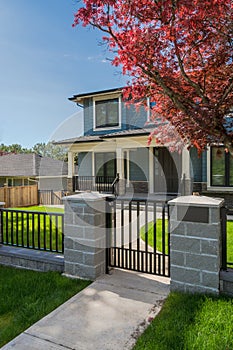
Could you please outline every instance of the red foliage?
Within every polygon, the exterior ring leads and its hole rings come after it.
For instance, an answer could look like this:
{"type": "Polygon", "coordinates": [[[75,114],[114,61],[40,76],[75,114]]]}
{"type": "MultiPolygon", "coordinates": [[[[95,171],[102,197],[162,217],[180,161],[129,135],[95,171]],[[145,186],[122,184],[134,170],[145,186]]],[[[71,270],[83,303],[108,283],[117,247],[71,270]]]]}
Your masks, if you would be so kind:
{"type": "MultiPolygon", "coordinates": [[[[113,66],[121,65],[124,74],[128,74],[131,78],[127,87],[124,92],[126,99],[129,95],[135,101],[148,96],[157,102],[152,111],[153,119],[164,117],[175,129],[183,141],[189,145],[194,145],[199,151],[203,150],[208,142],[222,142],[232,153],[233,119],[233,16],[232,0],[116,0],[83,0],[84,5],[75,15],[74,26],[81,22],[84,26],[91,25],[97,27],[105,33],[104,39],[108,44],[109,50],[114,53],[113,66]],[[226,116],[230,122],[226,128],[226,116]]],[[[165,140],[168,133],[164,133],[165,140]]]]}

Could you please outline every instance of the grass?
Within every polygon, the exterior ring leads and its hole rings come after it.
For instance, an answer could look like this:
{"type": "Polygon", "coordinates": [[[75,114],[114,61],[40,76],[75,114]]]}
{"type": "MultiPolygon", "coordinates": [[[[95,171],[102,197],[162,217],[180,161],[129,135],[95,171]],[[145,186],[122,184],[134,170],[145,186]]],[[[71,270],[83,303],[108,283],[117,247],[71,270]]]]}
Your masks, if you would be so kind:
{"type": "Polygon", "coordinates": [[[90,284],[90,282],[76,279],[69,279],[56,272],[38,272],[27,270],[23,270],[7,267],[0,266],[0,347],[1,347],[26,329],[31,325],[49,313],[61,304],[90,284]]]}
{"type": "MultiPolygon", "coordinates": [[[[162,224],[162,219],[157,219],[156,222],[156,251],[158,251],[162,252],[164,247],[165,251],[165,254],[168,254],[168,221],[166,218],[165,223],[165,244],[163,248],[163,246],[162,231],[163,233],[162,224]]],[[[148,227],[147,234],[148,244],[152,247],[154,247],[154,221],[153,223],[152,221],[148,223],[148,227]]],[[[143,226],[140,231],[140,236],[142,239],[142,240],[146,241],[146,226],[143,226]]]]}
{"type": "Polygon", "coordinates": [[[217,297],[194,294],[171,293],[165,302],[161,311],[138,340],[133,350],[187,350],[228,350],[233,349],[233,299],[225,297],[217,297]]]}
{"type": "Polygon", "coordinates": [[[2,213],[4,221],[3,228],[3,241],[9,244],[27,247],[27,246],[36,248],[40,247],[42,249],[62,252],[62,217],[53,215],[53,213],[57,213],[61,214],[64,213],[64,209],[51,207],[39,206],[32,206],[34,207],[17,208],[13,208],[14,212],[2,213]],[[50,213],[51,215],[36,215],[23,213],[19,210],[30,212],[37,212],[49,214],[50,213]]]}
{"type": "Polygon", "coordinates": [[[14,210],[23,210],[28,211],[45,212],[49,212],[54,213],[52,212],[59,213],[64,213],[64,209],[59,207],[54,207],[44,206],[40,205],[42,206],[35,206],[23,207],[11,208],[14,210]]]}
{"type": "MultiPolygon", "coordinates": [[[[232,264],[233,264],[233,221],[227,221],[227,261],[232,264]]],[[[162,219],[157,219],[156,222],[156,250],[161,252],[163,251],[162,238],[162,219]]],[[[153,222],[149,222],[148,225],[148,244],[152,247],[154,247],[154,226],[153,222]]],[[[165,252],[167,255],[168,251],[168,221],[166,218],[165,223],[165,252]]],[[[145,227],[146,226],[143,226],[140,231],[140,236],[144,241],[146,240],[145,227]]],[[[232,268],[232,265],[228,265],[231,266],[232,268]]]]}
{"type": "Polygon", "coordinates": [[[233,221],[227,221],[227,262],[230,262],[232,265],[228,265],[231,267],[233,267],[233,235],[233,221]]]}

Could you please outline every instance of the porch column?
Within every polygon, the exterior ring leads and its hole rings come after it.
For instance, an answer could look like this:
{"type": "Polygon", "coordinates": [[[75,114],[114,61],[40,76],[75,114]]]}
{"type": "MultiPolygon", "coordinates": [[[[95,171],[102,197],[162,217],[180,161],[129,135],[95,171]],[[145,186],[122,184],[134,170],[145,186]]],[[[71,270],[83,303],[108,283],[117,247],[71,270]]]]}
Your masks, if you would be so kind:
{"type": "Polygon", "coordinates": [[[154,193],[154,160],[153,147],[149,147],[149,184],[148,189],[149,187],[149,193],[154,193]]]}
{"type": "Polygon", "coordinates": [[[75,153],[71,151],[69,151],[68,154],[68,169],[67,184],[67,188],[69,192],[73,192],[73,184],[74,168],[74,159],[75,153]]]}
{"type": "Polygon", "coordinates": [[[117,172],[119,175],[119,195],[121,195],[125,193],[125,188],[124,171],[124,155],[123,151],[121,147],[117,147],[116,150],[116,154],[117,172]]]}
{"type": "Polygon", "coordinates": [[[181,180],[182,184],[182,195],[189,195],[192,193],[191,174],[191,169],[190,154],[188,149],[186,148],[188,147],[184,147],[182,153],[182,176],[181,180]]]}

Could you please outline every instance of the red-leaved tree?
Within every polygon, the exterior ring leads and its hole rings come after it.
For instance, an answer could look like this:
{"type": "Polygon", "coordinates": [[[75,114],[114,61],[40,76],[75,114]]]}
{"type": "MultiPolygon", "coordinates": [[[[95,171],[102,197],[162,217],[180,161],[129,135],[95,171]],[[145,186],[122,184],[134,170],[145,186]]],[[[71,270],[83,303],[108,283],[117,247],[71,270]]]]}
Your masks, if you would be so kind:
{"type": "MultiPolygon", "coordinates": [[[[83,5],[75,15],[74,26],[81,22],[84,26],[92,25],[104,32],[103,40],[107,42],[109,49],[114,54],[113,65],[122,67],[123,74],[128,74],[130,78],[128,86],[124,90],[124,97],[137,101],[149,96],[157,104],[153,107],[152,116],[154,120],[158,117],[164,119],[169,122],[169,127],[173,126],[186,144],[195,146],[201,152],[209,142],[223,143],[233,155],[233,0],[83,0],[83,5]]],[[[159,139],[164,141],[169,133],[165,132],[159,139]]]]}

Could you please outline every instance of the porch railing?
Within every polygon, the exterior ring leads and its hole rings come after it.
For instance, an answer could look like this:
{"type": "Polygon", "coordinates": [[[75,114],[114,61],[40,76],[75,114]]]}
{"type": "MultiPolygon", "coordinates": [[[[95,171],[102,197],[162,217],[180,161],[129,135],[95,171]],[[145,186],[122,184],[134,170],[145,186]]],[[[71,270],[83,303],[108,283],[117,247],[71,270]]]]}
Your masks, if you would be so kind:
{"type": "Polygon", "coordinates": [[[76,176],[74,177],[73,178],[73,191],[95,191],[107,193],[116,194],[116,185],[119,180],[118,176],[115,177],[111,176],[76,176]]]}

